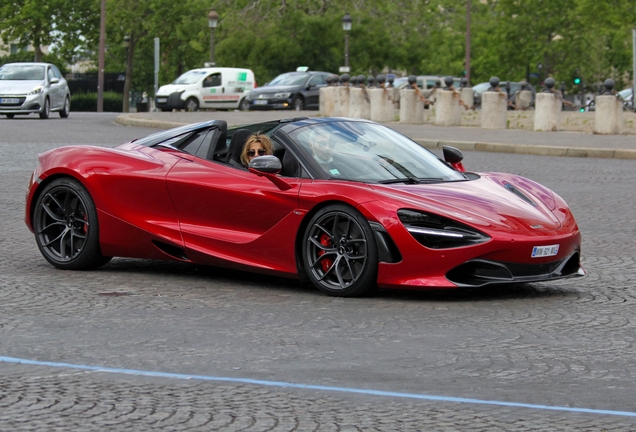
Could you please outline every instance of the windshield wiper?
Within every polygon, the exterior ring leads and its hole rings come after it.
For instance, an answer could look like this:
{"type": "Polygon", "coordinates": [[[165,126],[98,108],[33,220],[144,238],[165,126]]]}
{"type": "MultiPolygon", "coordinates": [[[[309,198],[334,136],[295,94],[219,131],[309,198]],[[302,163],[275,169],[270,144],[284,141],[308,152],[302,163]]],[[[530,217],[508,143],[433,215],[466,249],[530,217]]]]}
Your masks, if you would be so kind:
{"type": "Polygon", "coordinates": [[[405,183],[411,184],[432,183],[442,182],[445,180],[442,178],[418,178],[411,176],[407,176],[409,177],[391,179],[387,180],[381,180],[376,183],[381,184],[405,183]]]}

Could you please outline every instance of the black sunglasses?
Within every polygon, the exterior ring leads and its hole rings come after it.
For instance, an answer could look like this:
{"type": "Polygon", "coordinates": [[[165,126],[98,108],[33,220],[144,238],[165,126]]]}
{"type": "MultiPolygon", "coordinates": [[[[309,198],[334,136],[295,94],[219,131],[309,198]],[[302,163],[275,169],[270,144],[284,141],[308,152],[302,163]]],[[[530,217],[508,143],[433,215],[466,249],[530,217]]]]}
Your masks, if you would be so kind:
{"type": "MultiPolygon", "coordinates": [[[[250,158],[251,157],[255,156],[256,152],[255,150],[248,150],[247,154],[250,158]]],[[[258,155],[261,156],[265,155],[266,154],[266,150],[264,149],[258,149],[258,155]]]]}

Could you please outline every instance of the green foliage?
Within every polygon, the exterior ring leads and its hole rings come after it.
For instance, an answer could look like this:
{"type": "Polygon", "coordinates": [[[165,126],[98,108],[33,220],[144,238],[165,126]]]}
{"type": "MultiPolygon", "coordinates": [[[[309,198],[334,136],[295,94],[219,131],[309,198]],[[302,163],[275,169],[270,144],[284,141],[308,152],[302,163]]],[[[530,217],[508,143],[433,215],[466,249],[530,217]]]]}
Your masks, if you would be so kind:
{"type": "MultiPolygon", "coordinates": [[[[90,93],[77,93],[72,95],[72,99],[71,110],[79,112],[97,112],[97,103],[98,95],[95,91],[90,93]]],[[[103,93],[103,112],[121,112],[123,100],[123,94],[108,91],[103,93]]]]}
{"type": "MultiPolygon", "coordinates": [[[[0,66],[7,63],[20,62],[34,62],[34,53],[30,52],[22,51],[15,54],[5,55],[7,56],[0,57],[0,66]]],[[[54,64],[59,68],[62,74],[66,74],[68,70],[64,61],[64,60],[55,54],[44,54],[41,61],[44,62],[54,64]]]]}

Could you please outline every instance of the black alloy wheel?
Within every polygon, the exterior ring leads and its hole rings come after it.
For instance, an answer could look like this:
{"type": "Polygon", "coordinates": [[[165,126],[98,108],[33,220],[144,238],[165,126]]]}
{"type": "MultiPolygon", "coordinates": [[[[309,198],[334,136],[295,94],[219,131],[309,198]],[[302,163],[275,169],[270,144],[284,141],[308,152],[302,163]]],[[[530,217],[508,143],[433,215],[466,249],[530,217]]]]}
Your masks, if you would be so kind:
{"type": "Polygon", "coordinates": [[[41,110],[39,114],[40,119],[48,119],[50,115],[50,102],[48,97],[46,97],[45,100],[44,105],[41,110]]]}
{"type": "Polygon", "coordinates": [[[322,209],[313,216],[305,232],[303,239],[303,262],[307,276],[319,290],[331,296],[350,297],[368,295],[376,291],[377,283],[378,253],[373,233],[368,222],[357,210],[345,205],[332,205],[322,209]]]}
{"type": "Polygon", "coordinates": [[[47,185],[41,193],[34,208],[34,230],[38,247],[45,259],[54,266],[61,269],[78,270],[94,269],[105,264],[112,258],[102,256],[99,244],[99,231],[97,213],[94,203],[88,192],[77,180],[69,178],[59,178],[47,185]]]}

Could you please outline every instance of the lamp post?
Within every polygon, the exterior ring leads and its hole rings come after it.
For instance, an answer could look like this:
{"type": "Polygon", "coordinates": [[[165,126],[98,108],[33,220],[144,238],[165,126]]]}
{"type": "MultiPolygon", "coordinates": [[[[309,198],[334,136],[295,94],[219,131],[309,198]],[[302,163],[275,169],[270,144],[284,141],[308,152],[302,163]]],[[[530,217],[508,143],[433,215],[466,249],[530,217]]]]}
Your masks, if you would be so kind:
{"type": "Polygon", "coordinates": [[[345,33],[345,68],[341,71],[347,73],[351,72],[350,71],[349,66],[349,32],[352,26],[352,19],[349,13],[347,12],[342,19],[342,23],[343,29],[345,33]]]}
{"type": "Polygon", "coordinates": [[[122,112],[130,112],[130,88],[132,76],[131,64],[130,53],[131,39],[130,35],[126,34],[123,39],[123,45],[125,49],[125,54],[126,58],[125,69],[124,92],[122,112]]]}
{"type": "Polygon", "coordinates": [[[208,24],[211,31],[210,40],[210,60],[211,66],[215,66],[214,51],[214,37],[215,29],[218,23],[218,15],[214,8],[208,13],[208,24]]]}

